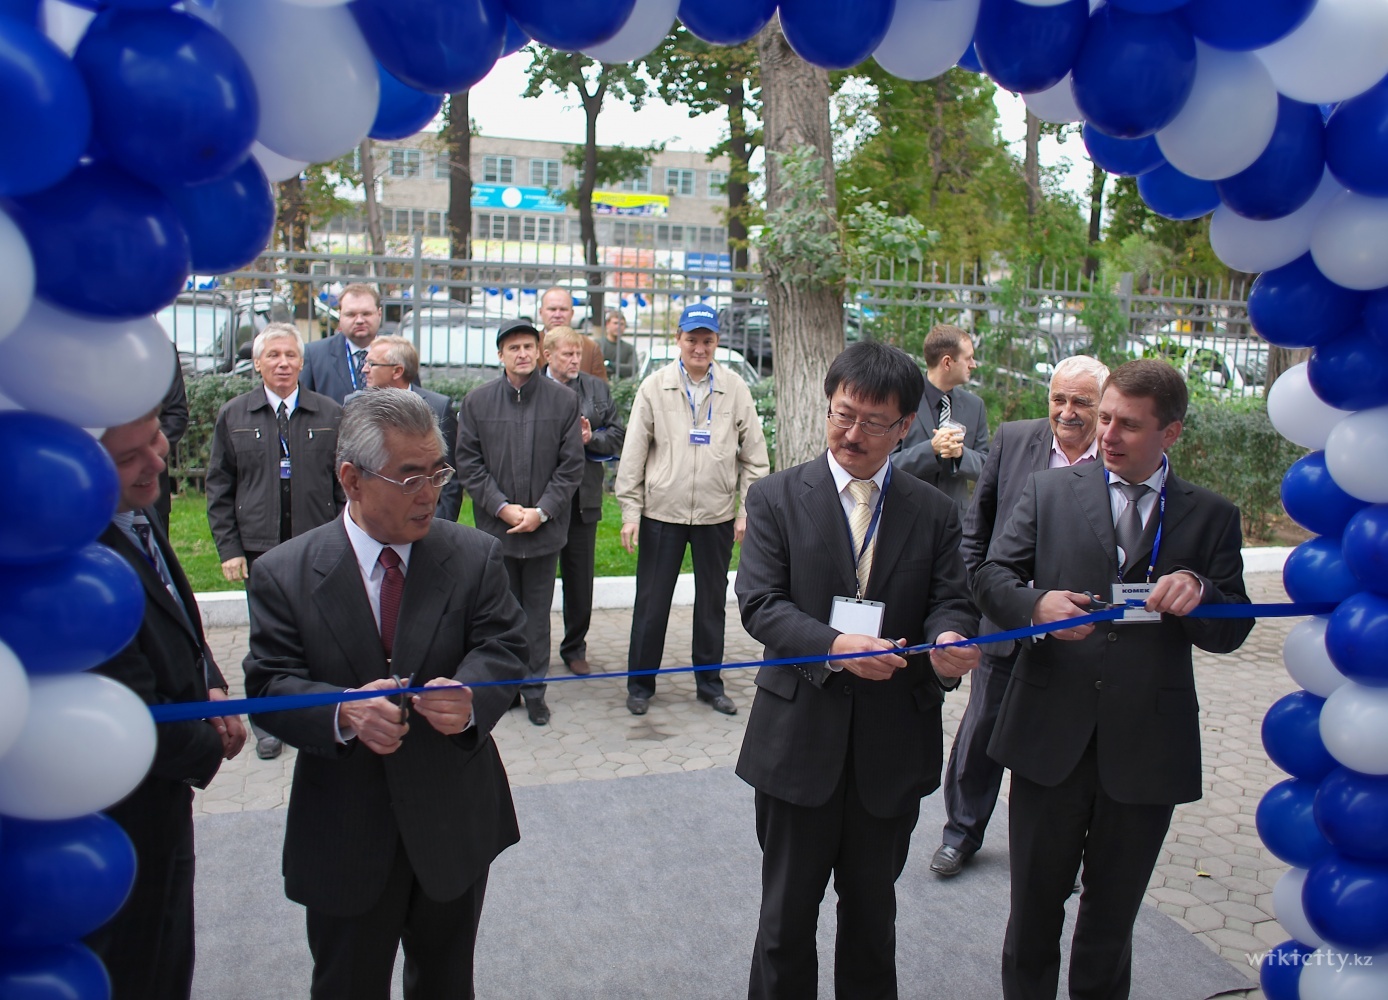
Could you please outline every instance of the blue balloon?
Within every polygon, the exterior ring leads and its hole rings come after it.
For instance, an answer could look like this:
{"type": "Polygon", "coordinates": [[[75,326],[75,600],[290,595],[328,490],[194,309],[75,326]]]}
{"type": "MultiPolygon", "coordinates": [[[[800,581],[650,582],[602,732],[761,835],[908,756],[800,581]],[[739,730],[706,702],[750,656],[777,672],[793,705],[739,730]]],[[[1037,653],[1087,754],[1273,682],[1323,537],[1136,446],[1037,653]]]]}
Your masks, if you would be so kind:
{"type": "Polygon", "coordinates": [[[254,82],[241,55],[221,33],[192,15],[171,11],[106,10],[91,23],[73,57],[91,93],[94,135],[104,153],[130,174],[158,185],[203,183],[226,175],[246,158],[259,128],[260,111],[254,82]]]}
{"type": "Polygon", "coordinates": [[[1302,891],[1303,910],[1313,929],[1330,944],[1347,951],[1370,954],[1388,950],[1388,865],[1346,858],[1331,854],[1309,869],[1302,891]]]}
{"type": "Polygon", "coordinates": [[[397,79],[382,66],[378,65],[381,90],[377,114],[369,133],[370,138],[381,140],[393,140],[402,139],[415,134],[430,124],[441,108],[443,100],[442,96],[424,92],[408,86],[397,79]]]}
{"type": "Polygon", "coordinates": [[[91,108],[83,79],[66,55],[34,27],[34,23],[0,16],[0,95],[0,134],[5,140],[0,146],[0,196],[26,195],[49,187],[71,172],[88,146],[91,132],[91,108]]]}
{"type": "Polygon", "coordinates": [[[959,59],[957,64],[959,67],[975,73],[983,74],[984,70],[979,59],[975,45],[971,43],[969,47],[959,59]]]}
{"type": "Polygon", "coordinates": [[[1343,288],[1323,276],[1315,264],[1311,254],[1307,253],[1283,267],[1263,272],[1253,283],[1247,303],[1249,318],[1255,330],[1269,343],[1286,348],[1316,347],[1340,336],[1352,327],[1362,312],[1366,296],[1362,293],[1343,288]]]}
{"type": "Polygon", "coordinates": [[[1367,293],[1363,303],[1362,320],[1365,326],[1384,337],[1388,337],[1388,287],[1367,293]]]}
{"type": "Polygon", "coordinates": [[[1257,830],[1265,846],[1283,862],[1295,867],[1307,868],[1333,853],[1331,848],[1314,821],[1314,804],[1316,783],[1296,778],[1289,778],[1275,785],[1265,793],[1257,808],[1255,816],[1257,830]]]}
{"type": "Polygon", "coordinates": [[[677,17],[694,36],[710,44],[730,46],[739,45],[755,37],[770,20],[776,10],[777,0],[680,0],[677,17]]]}
{"type": "Polygon", "coordinates": [[[1071,0],[1051,6],[1036,6],[1013,0],[982,0],[974,43],[978,59],[986,73],[1003,88],[1018,93],[1032,93],[1046,90],[1060,82],[1074,65],[1089,22],[1089,0],[1071,0]]]}
{"type": "Polygon", "coordinates": [[[1307,371],[1309,383],[1318,397],[1333,407],[1351,411],[1375,407],[1388,403],[1388,342],[1359,322],[1339,336],[1319,345],[1312,354],[1307,371]]]}
{"type": "Polygon", "coordinates": [[[5,819],[0,827],[0,884],[4,889],[8,905],[0,909],[0,949],[43,948],[81,939],[105,924],[124,904],[135,878],[136,854],[129,837],[117,823],[99,812],[67,821],[45,822],[5,819]]]}
{"type": "Polygon", "coordinates": [[[1287,514],[1300,525],[1315,534],[1339,538],[1352,517],[1367,507],[1368,503],[1351,496],[1343,491],[1328,472],[1324,451],[1315,451],[1296,460],[1284,475],[1281,485],[1281,499],[1287,514]]]}
{"type": "Polygon", "coordinates": [[[247,157],[243,163],[224,178],[197,185],[165,188],[164,193],[173,205],[188,236],[192,270],[206,274],[221,274],[247,266],[264,251],[273,233],[276,214],[274,191],[254,157],[247,157]]]}
{"type": "Polygon", "coordinates": [[[170,201],[155,188],[109,164],[95,163],[78,167],[62,181],[44,191],[12,201],[9,212],[25,234],[34,258],[38,293],[52,304],[80,313],[119,319],[148,316],[173,301],[183,288],[190,269],[190,250],[187,236],[170,201]]]}
{"type": "Polygon", "coordinates": [[[1201,218],[1219,206],[1219,195],[1213,183],[1188,176],[1166,162],[1156,168],[1137,177],[1138,191],[1146,205],[1157,214],[1173,220],[1189,220],[1201,218]]]}
{"type": "Polygon", "coordinates": [[[1329,618],[1325,635],[1327,654],[1343,675],[1361,684],[1378,687],[1388,686],[1388,599],[1375,593],[1361,592],[1346,598],[1329,618]]]}
{"type": "Polygon", "coordinates": [[[1289,939],[1265,953],[1260,963],[1259,980],[1266,1000],[1300,1000],[1299,983],[1302,970],[1309,957],[1315,953],[1315,949],[1289,939]]]}
{"type": "MultiPolygon", "coordinates": [[[[561,51],[577,51],[597,45],[610,39],[626,24],[636,0],[505,0],[506,11],[526,34],[542,44],[561,51]]],[[[433,0],[421,0],[431,6],[433,0]]],[[[393,6],[392,0],[383,0],[393,6]]],[[[395,68],[385,63],[394,72],[395,68]]],[[[406,76],[401,79],[410,82],[406,76]]]]}
{"type": "Polygon", "coordinates": [[[1189,0],[1108,0],[1116,7],[1137,13],[1152,14],[1166,13],[1176,9],[1189,2],[1189,0]]]}
{"type": "Polygon", "coordinates": [[[1095,10],[1072,71],[1073,92],[1078,107],[1095,127],[1114,137],[1133,139],[1153,134],[1173,121],[1182,109],[1193,87],[1196,69],[1196,47],[1190,31],[1176,15],[1143,15],[1120,10],[1106,4],[1095,10]]]}
{"type": "Polygon", "coordinates": [[[0,16],[5,16],[33,27],[37,27],[40,0],[0,0],[0,16]]]}
{"type": "Polygon", "coordinates": [[[111,460],[101,445],[84,430],[59,420],[29,411],[0,412],[0,468],[7,469],[8,483],[0,493],[0,564],[12,566],[44,563],[77,552],[95,541],[109,524],[119,497],[119,481],[111,460]]]}
{"type": "Polygon", "coordinates": [[[1339,104],[1325,125],[1325,161],[1334,176],[1348,189],[1369,197],[1388,197],[1388,77],[1361,94],[1339,104]]]}
{"type": "Polygon", "coordinates": [[[507,14],[502,57],[516,53],[531,41],[530,39],[507,14]]]}
{"type": "Polygon", "coordinates": [[[1192,0],[1179,12],[1197,38],[1211,46],[1233,51],[1249,51],[1269,45],[1295,30],[1308,16],[1316,0],[1258,0],[1257,4],[1244,0],[1192,0]]]}
{"type": "Polygon", "coordinates": [[[1347,565],[1365,588],[1381,595],[1388,595],[1388,505],[1373,505],[1356,512],[1347,523],[1342,535],[1342,545],[1347,565]]]}
{"type": "Polygon", "coordinates": [[[110,1000],[111,988],[109,977],[100,959],[84,945],[74,943],[36,950],[0,952],[0,996],[8,1000],[110,1000]]]}
{"type": "Polygon", "coordinates": [[[349,6],[381,67],[406,86],[437,95],[466,90],[484,78],[502,54],[507,22],[501,0],[453,0],[447,4],[431,0],[356,0],[349,6]]]}
{"type": "Polygon", "coordinates": [[[1110,174],[1136,177],[1162,166],[1166,161],[1155,139],[1150,136],[1137,139],[1121,139],[1108,136],[1089,123],[1084,123],[1082,131],[1082,138],[1092,161],[1110,174]]]}
{"type": "Polygon", "coordinates": [[[0,576],[0,636],[33,675],[65,674],[87,670],[106,662],[122,650],[138,633],[144,610],[144,593],[135,570],[109,547],[94,542],[74,555],[0,576]]]}
{"type": "Polygon", "coordinates": [[[780,0],[779,9],[782,30],[790,47],[807,62],[826,69],[848,69],[869,58],[886,35],[894,10],[895,0],[780,0]]]}
{"type": "Polygon", "coordinates": [[[1339,854],[1358,860],[1388,862],[1388,776],[1367,775],[1342,767],[1335,770],[1321,782],[1316,795],[1315,816],[1320,829],[1339,854]]]}
{"type": "Polygon", "coordinates": [[[1271,706],[1264,717],[1261,729],[1262,741],[1271,761],[1294,778],[1300,778],[1317,784],[1339,765],[1323,744],[1319,730],[1320,712],[1326,700],[1306,691],[1297,691],[1280,699],[1271,706]]]}
{"type": "Polygon", "coordinates": [[[1318,107],[1279,95],[1278,118],[1272,138],[1254,163],[1240,173],[1215,182],[1224,203],[1237,213],[1249,219],[1270,220],[1285,217],[1303,206],[1316,191],[1323,176],[1325,163],[1325,124],[1318,107]]]}
{"type": "Polygon", "coordinates": [[[1283,572],[1284,587],[1293,602],[1329,603],[1337,604],[1362,589],[1359,582],[1350,570],[1342,555],[1339,538],[1315,538],[1302,543],[1295,548],[1284,563],[1283,572]]]}

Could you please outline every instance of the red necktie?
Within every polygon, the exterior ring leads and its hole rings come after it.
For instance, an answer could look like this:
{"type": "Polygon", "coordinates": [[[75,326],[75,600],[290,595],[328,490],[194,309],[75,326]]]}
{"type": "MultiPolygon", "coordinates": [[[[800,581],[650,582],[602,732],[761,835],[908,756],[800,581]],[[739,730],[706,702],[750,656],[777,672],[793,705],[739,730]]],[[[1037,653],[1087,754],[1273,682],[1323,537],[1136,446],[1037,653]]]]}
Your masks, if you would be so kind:
{"type": "Polygon", "coordinates": [[[396,629],[397,619],[404,587],[404,575],[400,568],[401,558],[393,548],[387,546],[382,549],[378,561],[385,571],[380,594],[380,629],[382,645],[387,659],[391,657],[396,629]]]}

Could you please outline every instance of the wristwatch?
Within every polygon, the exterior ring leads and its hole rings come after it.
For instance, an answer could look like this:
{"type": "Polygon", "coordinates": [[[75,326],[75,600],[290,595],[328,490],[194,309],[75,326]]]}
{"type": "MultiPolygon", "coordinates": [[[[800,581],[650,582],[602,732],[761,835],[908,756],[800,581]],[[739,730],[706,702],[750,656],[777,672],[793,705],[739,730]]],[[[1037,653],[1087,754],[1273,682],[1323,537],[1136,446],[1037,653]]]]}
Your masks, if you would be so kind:
{"type": "Polygon", "coordinates": [[[541,524],[547,523],[550,519],[550,516],[541,508],[537,506],[536,509],[541,524]]]}

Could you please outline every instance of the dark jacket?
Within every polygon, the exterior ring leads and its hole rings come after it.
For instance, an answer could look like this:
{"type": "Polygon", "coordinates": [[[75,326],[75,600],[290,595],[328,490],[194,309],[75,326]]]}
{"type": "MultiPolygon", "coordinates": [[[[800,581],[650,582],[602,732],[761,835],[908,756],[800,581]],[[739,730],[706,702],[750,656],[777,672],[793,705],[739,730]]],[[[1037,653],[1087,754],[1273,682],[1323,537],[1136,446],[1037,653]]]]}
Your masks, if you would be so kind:
{"type": "MultiPolygon", "coordinates": [[[[280,447],[275,410],[271,408],[261,385],[221,406],[215,425],[206,480],[208,519],[220,559],[224,561],[253,552],[265,552],[280,543],[280,447]]],[[[295,536],[334,519],[346,502],[336,475],[337,432],[343,410],[336,402],[300,386],[296,408],[290,418],[290,451],[292,462],[291,518],[295,536]]]]}
{"type": "Polygon", "coordinates": [[[951,418],[965,427],[963,453],[958,459],[941,460],[934,452],[931,440],[939,424],[939,406],[943,393],[927,380],[916,420],[891,458],[896,470],[908,472],[945,493],[955,501],[962,514],[970,505],[969,482],[979,479],[989,450],[989,434],[985,404],[978,396],[960,386],[950,390],[951,418]]]}
{"type": "Polygon", "coordinates": [[[567,386],[578,393],[580,400],[580,414],[589,421],[592,433],[586,448],[583,476],[574,500],[574,512],[587,524],[601,520],[604,473],[604,460],[619,458],[625,436],[625,425],[612,399],[608,384],[584,372],[580,371],[567,386]]]}
{"type": "Polygon", "coordinates": [[[457,475],[474,502],[474,517],[477,527],[500,539],[504,556],[522,558],[558,552],[566,543],[572,500],[583,474],[584,454],[579,421],[581,403],[577,394],[550,379],[537,369],[518,391],[504,375],[467,393],[460,408],[456,460],[457,475]],[[507,534],[510,527],[495,514],[507,502],[542,509],[550,519],[529,534],[507,534]]]}
{"type": "Polygon", "coordinates": [[[309,342],[304,349],[304,365],[300,375],[300,388],[316,392],[329,398],[339,405],[343,404],[347,395],[354,391],[365,388],[365,384],[354,381],[352,368],[349,363],[348,351],[357,349],[348,343],[345,335],[339,331],[326,338],[309,342]]]}

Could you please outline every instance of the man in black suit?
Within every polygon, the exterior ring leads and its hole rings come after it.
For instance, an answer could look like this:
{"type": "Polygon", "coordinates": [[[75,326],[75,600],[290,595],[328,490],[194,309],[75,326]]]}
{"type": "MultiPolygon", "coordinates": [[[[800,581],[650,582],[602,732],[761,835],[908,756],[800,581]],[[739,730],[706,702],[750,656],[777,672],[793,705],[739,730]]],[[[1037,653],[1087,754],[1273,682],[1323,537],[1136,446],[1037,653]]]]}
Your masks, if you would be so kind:
{"type": "MultiPolygon", "coordinates": [[[[105,810],[130,836],[138,862],[132,893],[119,913],[86,941],[107,965],[115,1000],[190,997],[194,965],[194,830],[192,818],[192,788],[206,788],[223,761],[239,753],[247,737],[238,716],[159,725],[155,758],[148,775],[125,799],[105,810]]],[[[127,685],[149,705],[226,699],[226,685],[205,642],[199,611],[187,580],[152,507],[158,496],[168,448],[156,411],[128,424],[107,429],[100,440],[115,465],[121,486],[117,512],[100,539],[133,566],[144,590],[145,608],[138,634],[118,655],[95,670],[127,685]]]]}
{"type": "Polygon", "coordinates": [[[1002,986],[1006,1000],[1054,1000],[1058,983],[1064,904],[1083,859],[1083,887],[1070,956],[1069,995],[1076,1000],[1112,1000],[1128,996],[1131,973],[1131,930],[1176,804],[1201,798],[1200,724],[1191,649],[1228,653],[1241,645],[1253,621],[1187,617],[1198,604],[1248,603],[1242,577],[1240,513],[1232,503],[1173,474],[1165,454],[1181,433],[1188,395],[1182,375],[1166,362],[1147,358],[1115,368],[1105,384],[1098,411],[1101,462],[1035,473],[973,580],[975,597],[986,615],[1004,629],[1071,619],[1093,609],[1085,590],[1112,599],[1145,597],[1145,608],[1128,611],[1123,622],[1069,627],[1023,646],[1004,697],[988,753],[1013,772],[1010,800],[1011,912],[1003,949],[1002,986]]]}
{"type": "Polygon", "coordinates": [[[339,328],[332,336],[311,342],[305,350],[301,387],[326,396],[341,406],[348,394],[366,387],[365,369],[366,353],[381,326],[382,316],[380,294],[373,286],[362,283],[353,283],[345,287],[339,296],[339,328]]]}
{"type": "MultiPolygon", "coordinates": [[[[455,452],[457,434],[457,412],[452,400],[446,395],[422,388],[418,383],[420,375],[418,351],[408,339],[396,336],[378,336],[368,350],[365,365],[365,378],[368,388],[392,387],[411,391],[422,397],[435,413],[449,456],[455,452]]],[[[456,476],[440,493],[436,513],[437,517],[456,522],[461,508],[463,489],[461,481],[456,476]]],[[[356,396],[354,392],[347,397],[349,401],[356,396]]]]}
{"type": "Polygon", "coordinates": [[[942,759],[941,700],[979,660],[977,647],[943,649],[904,658],[892,651],[900,646],[960,640],[979,622],[967,596],[958,514],[952,501],[904,472],[892,473],[888,456],[913,422],[924,380],[914,362],[897,348],[867,341],[852,345],[833,362],[826,377],[828,453],[757,482],[748,492],[748,523],[736,585],[744,626],[773,659],[862,652],[861,659],[762,668],[736,772],[756,789],[757,834],[764,853],[761,914],[750,975],[750,998],[817,996],[816,922],[825,887],[832,873],[840,900],[834,977],[837,997],[896,997],[894,883],[903,869],[922,797],[938,787],[942,759]]]}
{"type": "MultiPolygon", "coordinates": [[[[177,446],[186,432],[189,421],[189,409],[182,366],[175,356],[173,379],[161,405],[159,413],[160,427],[167,441],[170,455],[174,454],[177,446]]],[[[166,463],[165,471],[160,474],[160,495],[153,507],[166,536],[169,532],[171,515],[171,495],[172,485],[166,463]]]]}
{"type": "Polygon", "coordinates": [[[382,691],[382,698],[256,716],[262,725],[299,749],[287,822],[283,868],[287,897],[307,907],[307,935],[314,962],[311,996],[317,1000],[385,1000],[398,945],[405,945],[404,989],[407,1000],[473,996],[473,952],[490,862],[519,838],[507,777],[489,732],[510,704],[511,687],[464,687],[478,681],[518,680],[525,675],[524,618],[509,589],[498,543],[478,530],[434,517],[437,494],[452,476],[434,415],[426,402],[413,393],[387,388],[364,394],[345,408],[337,469],[349,501],[345,516],[275,548],[255,563],[248,591],[251,627],[245,667],[247,694],[256,697],[356,689],[382,691]],[[404,701],[387,696],[400,685],[426,686],[431,692],[404,701]]]}
{"type": "MultiPolygon", "coordinates": [[[[968,570],[973,574],[983,562],[995,530],[1003,527],[1032,472],[1095,461],[1097,454],[1096,429],[1100,390],[1109,369],[1094,358],[1081,355],[1063,360],[1054,370],[1049,388],[1049,417],[1004,423],[996,430],[965,521],[961,550],[968,570]]],[[[1017,653],[1015,642],[984,645],[981,666],[971,675],[969,703],[957,731],[942,785],[947,815],[941,845],[931,859],[931,870],[943,876],[956,875],[980,847],[1000,789],[1004,768],[987,755],[987,748],[1017,653]]],[[[999,630],[985,621],[979,631],[984,635],[999,630]]]]}

